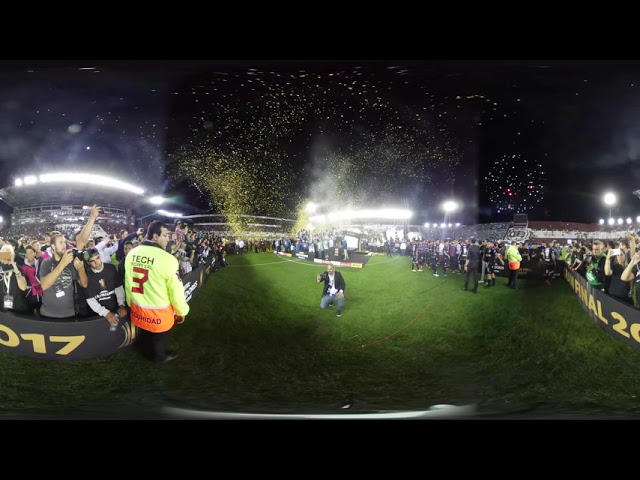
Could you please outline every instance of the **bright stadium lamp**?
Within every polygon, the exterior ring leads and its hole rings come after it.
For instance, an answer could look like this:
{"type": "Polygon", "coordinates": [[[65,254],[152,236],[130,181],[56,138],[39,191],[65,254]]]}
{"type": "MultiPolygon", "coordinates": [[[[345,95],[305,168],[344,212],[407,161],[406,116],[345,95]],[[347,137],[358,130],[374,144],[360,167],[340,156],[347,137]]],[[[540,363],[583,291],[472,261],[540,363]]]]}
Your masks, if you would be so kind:
{"type": "Polygon", "coordinates": [[[612,225],[616,222],[615,221],[614,219],[610,217],[608,220],[608,225],[612,225]]]}
{"type": "Polygon", "coordinates": [[[621,218],[619,218],[617,223],[620,225],[623,224],[623,219],[621,218]]]}
{"type": "Polygon", "coordinates": [[[616,204],[617,200],[616,194],[609,192],[604,195],[603,199],[605,204],[609,206],[609,218],[612,218],[611,214],[612,210],[612,206],[616,204]]]}
{"type": "Polygon", "coordinates": [[[450,213],[454,211],[458,208],[457,202],[449,200],[451,201],[446,201],[442,204],[442,208],[446,211],[444,212],[450,213]]]}
{"type": "Polygon", "coordinates": [[[317,210],[318,206],[318,205],[313,202],[309,201],[311,202],[308,202],[305,208],[306,212],[310,213],[311,214],[315,212],[317,210]]]}
{"type": "Polygon", "coordinates": [[[157,205],[160,205],[164,203],[165,199],[161,196],[154,196],[148,199],[151,204],[157,205]]]}
{"type": "Polygon", "coordinates": [[[458,209],[458,205],[455,201],[451,200],[450,200],[443,202],[442,207],[445,212],[444,222],[447,223],[451,222],[451,218],[453,213],[454,212],[458,209]]]}
{"type": "Polygon", "coordinates": [[[632,222],[632,220],[629,216],[626,220],[626,221],[627,224],[631,224],[632,222]]]}
{"type": "Polygon", "coordinates": [[[603,225],[605,223],[604,219],[600,218],[598,223],[601,225],[603,225]]]}

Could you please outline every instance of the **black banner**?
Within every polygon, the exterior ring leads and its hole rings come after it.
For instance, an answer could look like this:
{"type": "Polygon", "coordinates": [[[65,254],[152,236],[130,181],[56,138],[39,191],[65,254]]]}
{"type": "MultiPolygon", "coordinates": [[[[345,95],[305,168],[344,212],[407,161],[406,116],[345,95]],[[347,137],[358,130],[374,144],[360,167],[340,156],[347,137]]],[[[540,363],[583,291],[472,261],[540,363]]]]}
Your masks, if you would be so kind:
{"type": "Polygon", "coordinates": [[[599,289],[592,286],[578,274],[565,266],[564,271],[564,277],[576,295],[584,309],[597,324],[615,338],[635,347],[640,347],[640,314],[633,306],[625,304],[607,295],[599,289]]]}
{"type": "MultiPolygon", "coordinates": [[[[76,360],[106,357],[127,349],[135,342],[138,328],[131,324],[128,317],[121,318],[117,331],[109,331],[109,322],[101,316],[77,321],[73,320],[57,321],[38,319],[28,316],[22,316],[0,311],[0,351],[34,358],[54,360],[76,360]]],[[[214,256],[210,255],[206,262],[182,278],[185,289],[185,297],[188,303],[198,294],[211,273],[211,264],[214,256]]]]}
{"type": "MultiPolygon", "coordinates": [[[[545,262],[538,260],[529,260],[523,259],[520,263],[520,268],[518,272],[518,279],[533,279],[542,280],[545,270],[545,262]]],[[[505,265],[501,265],[499,261],[496,261],[494,268],[496,276],[507,277],[509,276],[508,267],[505,265]]]]}

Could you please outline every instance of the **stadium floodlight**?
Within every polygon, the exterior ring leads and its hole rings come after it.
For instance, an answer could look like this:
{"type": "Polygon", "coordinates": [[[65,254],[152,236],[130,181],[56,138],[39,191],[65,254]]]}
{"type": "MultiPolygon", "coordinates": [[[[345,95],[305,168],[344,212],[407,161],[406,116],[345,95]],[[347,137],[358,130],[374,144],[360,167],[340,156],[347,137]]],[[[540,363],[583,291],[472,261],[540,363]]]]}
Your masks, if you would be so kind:
{"type": "Polygon", "coordinates": [[[23,180],[25,185],[32,185],[37,183],[37,177],[36,177],[32,175],[30,176],[25,176],[23,180]]]}
{"type": "Polygon", "coordinates": [[[456,224],[455,222],[455,227],[459,227],[460,225],[460,224],[458,221],[456,224]]]}
{"type": "Polygon", "coordinates": [[[140,195],[144,194],[144,190],[135,186],[121,181],[114,178],[98,175],[79,173],[56,173],[52,174],[40,174],[39,181],[43,183],[80,183],[123,190],[140,195]]]}
{"type": "Polygon", "coordinates": [[[169,217],[182,217],[182,213],[172,212],[167,211],[165,210],[160,209],[156,211],[158,214],[163,215],[169,217]]]}
{"type": "Polygon", "coordinates": [[[446,201],[442,204],[442,208],[446,211],[444,212],[450,213],[454,211],[458,208],[458,204],[454,201],[450,200],[446,201]]]}
{"type": "Polygon", "coordinates": [[[445,228],[446,226],[446,224],[445,223],[441,223],[440,226],[441,228],[445,228]]]}
{"type": "Polygon", "coordinates": [[[430,222],[429,224],[428,222],[424,224],[425,228],[430,228],[430,222]]]}
{"type": "Polygon", "coordinates": [[[632,220],[629,216],[626,220],[626,221],[627,224],[631,224],[632,222],[632,220]]]}
{"type": "Polygon", "coordinates": [[[605,223],[604,219],[600,218],[602,219],[599,219],[598,223],[601,225],[603,225],[605,223]]]}
{"type": "Polygon", "coordinates": [[[328,221],[334,222],[351,220],[356,218],[360,219],[369,218],[394,219],[409,219],[414,213],[408,210],[394,209],[383,209],[375,210],[371,209],[355,210],[348,209],[343,211],[329,212],[325,215],[321,215],[310,217],[309,221],[316,223],[324,223],[328,221]]]}
{"type": "Polygon", "coordinates": [[[165,199],[161,196],[154,196],[148,199],[151,204],[157,205],[160,205],[164,203],[165,199]]]}
{"type": "Polygon", "coordinates": [[[306,206],[305,208],[306,212],[311,214],[315,212],[317,210],[318,206],[318,205],[313,202],[309,201],[306,206]]]}
{"type": "Polygon", "coordinates": [[[640,223],[640,216],[637,216],[636,221],[638,223],[640,223]]]}
{"type": "Polygon", "coordinates": [[[611,192],[607,192],[603,197],[604,203],[609,206],[609,218],[612,218],[612,212],[611,207],[616,204],[617,200],[617,198],[615,194],[611,192]]]}
{"type": "Polygon", "coordinates": [[[21,178],[17,178],[14,183],[15,185],[15,186],[19,187],[23,185],[23,180],[21,178]]]}
{"type": "Polygon", "coordinates": [[[621,218],[619,218],[617,223],[621,225],[622,223],[623,225],[623,219],[621,218]]]}
{"type": "Polygon", "coordinates": [[[3,221],[3,217],[1,215],[0,217],[0,223],[4,222],[3,221]]]}
{"type": "Polygon", "coordinates": [[[455,201],[451,200],[450,200],[443,202],[442,207],[444,209],[445,213],[444,221],[445,223],[449,223],[452,219],[452,214],[458,209],[458,205],[455,201]]]}
{"type": "Polygon", "coordinates": [[[611,218],[609,218],[607,223],[610,225],[612,225],[616,222],[615,221],[614,219],[610,217],[611,218]]]}

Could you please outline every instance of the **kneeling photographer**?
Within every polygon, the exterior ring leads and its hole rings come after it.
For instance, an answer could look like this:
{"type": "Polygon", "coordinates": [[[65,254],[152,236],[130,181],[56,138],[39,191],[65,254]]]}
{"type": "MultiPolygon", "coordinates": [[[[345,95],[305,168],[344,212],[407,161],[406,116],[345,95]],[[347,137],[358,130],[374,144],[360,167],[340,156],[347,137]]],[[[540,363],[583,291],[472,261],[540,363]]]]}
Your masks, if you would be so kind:
{"type": "Polygon", "coordinates": [[[324,282],[323,292],[320,307],[324,310],[335,302],[337,302],[337,307],[336,316],[341,317],[344,304],[345,301],[344,292],[346,288],[346,283],[341,273],[335,271],[333,264],[329,264],[326,271],[317,275],[316,280],[318,282],[324,282]]]}

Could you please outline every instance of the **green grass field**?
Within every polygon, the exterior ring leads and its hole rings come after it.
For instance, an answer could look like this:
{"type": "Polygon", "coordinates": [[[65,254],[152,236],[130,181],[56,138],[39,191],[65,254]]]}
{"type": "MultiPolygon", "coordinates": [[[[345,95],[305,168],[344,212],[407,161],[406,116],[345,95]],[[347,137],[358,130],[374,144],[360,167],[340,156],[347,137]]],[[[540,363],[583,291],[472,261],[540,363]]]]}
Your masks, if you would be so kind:
{"type": "Polygon", "coordinates": [[[435,404],[474,405],[477,417],[495,417],[634,416],[640,412],[636,396],[640,394],[639,350],[613,339],[586,315],[563,278],[555,281],[551,287],[534,280],[521,280],[517,291],[506,288],[506,279],[498,278],[496,288],[480,286],[478,294],[462,291],[463,275],[452,274],[436,278],[428,271],[411,273],[409,257],[374,256],[363,269],[341,268],[347,284],[345,309],[341,319],[335,316],[335,308],[319,309],[321,287],[314,278],[324,267],[305,261],[268,254],[229,255],[229,266],[213,274],[194,302],[186,322],[172,330],[169,344],[181,354],[178,360],[162,366],[149,363],[132,350],[106,359],[68,363],[47,362],[0,354],[0,409],[5,416],[154,417],[163,404],[219,411],[275,413],[308,413],[339,412],[345,398],[355,399],[351,411],[424,410],[435,404]]]}

